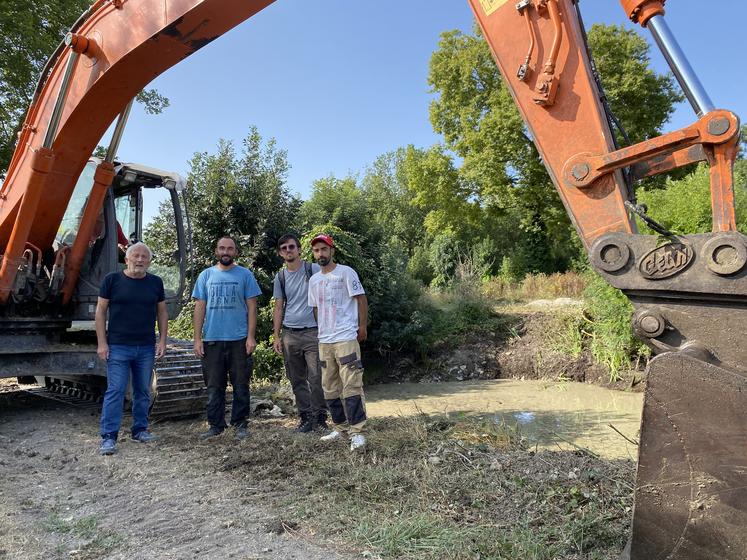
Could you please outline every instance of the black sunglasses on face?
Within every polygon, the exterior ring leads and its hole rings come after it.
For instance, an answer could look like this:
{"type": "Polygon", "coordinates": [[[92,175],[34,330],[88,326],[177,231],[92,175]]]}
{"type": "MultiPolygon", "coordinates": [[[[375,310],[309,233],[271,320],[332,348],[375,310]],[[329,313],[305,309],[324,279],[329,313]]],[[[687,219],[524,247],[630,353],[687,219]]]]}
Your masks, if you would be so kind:
{"type": "Polygon", "coordinates": [[[294,249],[298,249],[296,245],[284,245],[280,247],[281,252],[282,251],[289,251],[294,249]]]}

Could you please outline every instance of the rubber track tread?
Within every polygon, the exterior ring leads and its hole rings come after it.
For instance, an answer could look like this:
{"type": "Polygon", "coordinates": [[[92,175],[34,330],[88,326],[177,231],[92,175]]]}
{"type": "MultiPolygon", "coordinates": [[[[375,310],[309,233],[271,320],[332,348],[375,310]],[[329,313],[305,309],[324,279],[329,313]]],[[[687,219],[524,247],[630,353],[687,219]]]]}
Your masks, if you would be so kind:
{"type": "Polygon", "coordinates": [[[173,419],[198,415],[204,413],[207,400],[207,392],[201,372],[201,360],[193,355],[191,343],[182,341],[170,340],[164,357],[156,361],[154,368],[154,376],[152,386],[152,400],[150,414],[150,421],[156,421],[166,419],[173,419]]]}

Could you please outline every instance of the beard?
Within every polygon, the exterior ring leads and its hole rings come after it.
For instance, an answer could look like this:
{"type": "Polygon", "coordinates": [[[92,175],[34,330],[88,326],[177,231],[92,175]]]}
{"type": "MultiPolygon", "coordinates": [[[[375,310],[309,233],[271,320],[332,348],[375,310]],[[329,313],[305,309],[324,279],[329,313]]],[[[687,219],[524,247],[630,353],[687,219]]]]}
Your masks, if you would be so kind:
{"type": "Polygon", "coordinates": [[[226,266],[230,266],[234,261],[233,257],[232,257],[228,255],[224,255],[219,258],[219,261],[222,265],[226,266]]]}
{"type": "Polygon", "coordinates": [[[326,257],[322,256],[317,259],[318,264],[323,267],[326,266],[330,263],[331,259],[330,257],[326,257]]]}

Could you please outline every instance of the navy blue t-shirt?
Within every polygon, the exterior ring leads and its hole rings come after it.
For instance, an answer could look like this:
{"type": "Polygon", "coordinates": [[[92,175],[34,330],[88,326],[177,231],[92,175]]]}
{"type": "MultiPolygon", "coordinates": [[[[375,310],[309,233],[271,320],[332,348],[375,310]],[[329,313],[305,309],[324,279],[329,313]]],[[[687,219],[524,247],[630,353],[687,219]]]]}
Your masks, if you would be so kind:
{"type": "Polygon", "coordinates": [[[128,277],[122,272],[113,272],[106,276],[101,286],[99,296],[109,301],[109,316],[107,334],[107,340],[109,344],[135,345],[148,345],[155,344],[155,326],[157,315],[157,304],[165,299],[164,286],[161,278],[148,272],[144,278],[137,279],[128,277]]]}

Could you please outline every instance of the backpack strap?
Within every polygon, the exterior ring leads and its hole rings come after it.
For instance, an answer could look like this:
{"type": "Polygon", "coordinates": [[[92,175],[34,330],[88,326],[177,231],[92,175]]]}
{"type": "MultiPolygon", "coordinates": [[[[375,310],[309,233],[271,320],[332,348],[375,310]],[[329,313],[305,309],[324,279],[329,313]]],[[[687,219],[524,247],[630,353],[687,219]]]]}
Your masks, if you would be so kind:
{"type": "Polygon", "coordinates": [[[285,268],[282,268],[279,273],[279,281],[284,302],[284,307],[287,302],[286,292],[285,285],[285,268]]]}
{"type": "MultiPolygon", "coordinates": [[[[283,299],[284,303],[284,309],[287,304],[287,298],[285,284],[285,273],[286,269],[282,268],[279,273],[279,281],[283,299]]],[[[312,264],[308,262],[304,261],[305,275],[306,280],[307,284],[313,273],[312,264]]]]}

